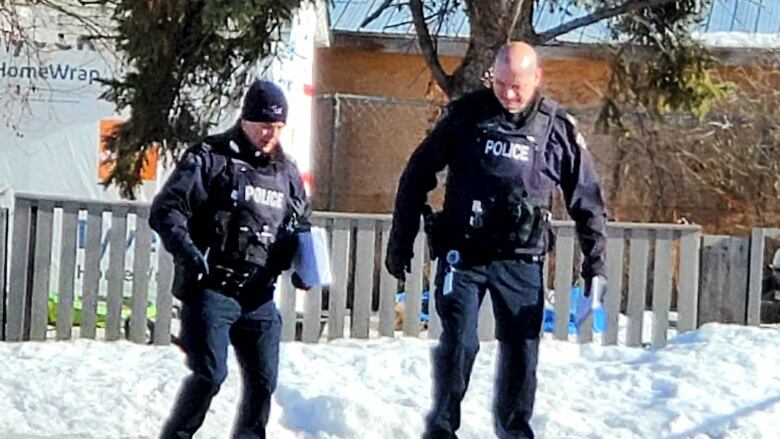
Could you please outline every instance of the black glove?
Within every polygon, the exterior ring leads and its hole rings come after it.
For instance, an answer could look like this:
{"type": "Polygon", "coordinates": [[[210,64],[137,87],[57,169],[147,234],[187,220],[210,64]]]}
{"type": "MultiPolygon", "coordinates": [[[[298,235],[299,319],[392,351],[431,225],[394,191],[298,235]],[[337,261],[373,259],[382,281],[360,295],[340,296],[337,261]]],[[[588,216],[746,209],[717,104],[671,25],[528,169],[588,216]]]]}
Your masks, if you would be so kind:
{"type": "Polygon", "coordinates": [[[199,280],[209,275],[209,267],[206,258],[193,242],[189,242],[176,257],[176,263],[182,265],[188,274],[199,280]]]}
{"type": "Polygon", "coordinates": [[[297,289],[302,290],[308,291],[311,287],[310,285],[306,285],[304,282],[297,273],[298,272],[293,272],[291,278],[292,285],[297,289]]]}
{"type": "Polygon", "coordinates": [[[404,252],[396,250],[392,250],[389,248],[386,255],[385,264],[387,270],[392,276],[402,281],[405,281],[405,273],[411,273],[411,260],[414,254],[410,251],[404,252]]]}

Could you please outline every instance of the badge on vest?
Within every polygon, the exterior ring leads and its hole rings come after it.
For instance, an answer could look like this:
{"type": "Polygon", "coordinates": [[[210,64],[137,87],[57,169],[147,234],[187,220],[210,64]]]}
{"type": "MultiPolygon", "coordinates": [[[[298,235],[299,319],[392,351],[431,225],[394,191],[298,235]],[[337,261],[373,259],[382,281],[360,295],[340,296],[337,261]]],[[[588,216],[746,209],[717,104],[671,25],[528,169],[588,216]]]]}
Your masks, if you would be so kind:
{"type": "Polygon", "coordinates": [[[522,162],[528,162],[531,158],[532,146],[524,144],[513,142],[506,140],[500,140],[486,139],[484,153],[487,155],[492,155],[498,157],[503,157],[522,162]]]}
{"type": "Polygon", "coordinates": [[[284,207],[284,193],[260,187],[255,187],[250,185],[246,185],[244,195],[245,201],[251,200],[258,204],[274,208],[281,209],[284,207]]]}

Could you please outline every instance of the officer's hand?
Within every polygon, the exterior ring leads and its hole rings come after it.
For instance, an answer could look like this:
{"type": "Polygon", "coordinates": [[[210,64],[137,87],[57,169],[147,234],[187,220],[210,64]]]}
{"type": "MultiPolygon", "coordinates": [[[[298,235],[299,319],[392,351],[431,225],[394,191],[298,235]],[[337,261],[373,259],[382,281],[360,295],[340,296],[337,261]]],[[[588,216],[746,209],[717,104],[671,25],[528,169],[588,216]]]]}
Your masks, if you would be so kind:
{"type": "Polygon", "coordinates": [[[407,256],[397,252],[388,251],[385,262],[386,268],[391,275],[399,280],[404,281],[406,273],[411,273],[411,261],[412,255],[410,254],[407,256]]]}
{"type": "Polygon", "coordinates": [[[585,280],[585,287],[583,296],[578,296],[578,300],[573,304],[574,310],[575,325],[579,328],[582,324],[593,312],[597,308],[603,306],[603,299],[606,292],[606,278],[601,275],[597,275],[585,280]]]}
{"type": "Polygon", "coordinates": [[[291,281],[293,285],[296,289],[309,291],[308,290],[312,288],[311,287],[310,285],[306,285],[304,282],[297,273],[298,272],[293,272],[293,273],[291,277],[291,281]]]}
{"type": "Polygon", "coordinates": [[[607,288],[607,282],[605,276],[601,275],[597,275],[590,278],[591,279],[586,279],[584,293],[586,297],[591,298],[591,302],[594,307],[603,305],[604,296],[605,296],[607,288]]]}
{"type": "Polygon", "coordinates": [[[209,275],[209,269],[207,261],[203,254],[193,243],[189,243],[189,245],[185,246],[177,262],[183,265],[187,271],[189,273],[193,275],[199,280],[209,275]]]}

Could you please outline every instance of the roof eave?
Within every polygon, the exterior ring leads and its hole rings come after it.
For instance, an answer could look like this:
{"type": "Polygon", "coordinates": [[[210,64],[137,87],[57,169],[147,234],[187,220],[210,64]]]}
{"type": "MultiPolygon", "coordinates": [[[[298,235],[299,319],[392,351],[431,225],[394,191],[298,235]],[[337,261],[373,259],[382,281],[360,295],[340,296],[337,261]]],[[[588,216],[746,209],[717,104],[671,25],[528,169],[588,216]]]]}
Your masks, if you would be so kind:
{"type": "MultiPolygon", "coordinates": [[[[385,33],[375,33],[333,30],[331,47],[336,49],[355,50],[401,54],[416,55],[422,54],[414,36],[403,34],[394,35],[385,33]]],[[[556,42],[552,44],[545,44],[537,49],[543,58],[554,59],[585,59],[608,60],[610,56],[611,46],[607,44],[581,43],[566,43],[556,42]]],[[[710,47],[711,52],[718,61],[725,65],[755,65],[760,59],[777,58],[764,56],[777,53],[777,49],[761,48],[710,47]]],[[[467,38],[456,38],[449,37],[438,39],[438,52],[440,56],[463,57],[469,44],[467,38]]]]}

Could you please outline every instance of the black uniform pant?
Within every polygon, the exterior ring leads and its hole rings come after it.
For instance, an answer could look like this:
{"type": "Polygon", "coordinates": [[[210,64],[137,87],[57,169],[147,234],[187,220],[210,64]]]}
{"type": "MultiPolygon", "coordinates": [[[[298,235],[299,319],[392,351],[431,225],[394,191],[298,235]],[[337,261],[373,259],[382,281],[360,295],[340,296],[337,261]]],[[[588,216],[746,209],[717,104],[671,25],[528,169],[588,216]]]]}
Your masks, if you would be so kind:
{"type": "Polygon", "coordinates": [[[472,369],[479,346],[477,333],[478,311],[487,289],[490,291],[496,320],[496,336],[499,341],[499,348],[493,407],[495,433],[501,439],[535,437],[530,425],[536,390],[536,371],[543,310],[542,263],[517,260],[500,260],[457,268],[452,277],[452,291],[444,294],[443,287],[447,264],[440,260],[435,283],[436,309],[442,321],[443,330],[438,346],[433,350],[434,400],[433,407],[426,420],[425,439],[454,438],[461,421],[461,403],[467,390],[472,369]]]}
{"type": "Polygon", "coordinates": [[[181,335],[182,348],[187,352],[188,367],[193,371],[184,381],[179,391],[172,413],[164,426],[161,438],[190,438],[202,425],[211,402],[227,375],[227,362],[228,344],[232,344],[241,369],[243,389],[239,410],[233,433],[234,438],[265,438],[265,427],[268,421],[271,404],[271,397],[277,383],[281,318],[272,300],[252,310],[243,309],[238,300],[206,288],[202,295],[183,304],[181,335]]]}

